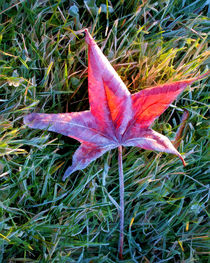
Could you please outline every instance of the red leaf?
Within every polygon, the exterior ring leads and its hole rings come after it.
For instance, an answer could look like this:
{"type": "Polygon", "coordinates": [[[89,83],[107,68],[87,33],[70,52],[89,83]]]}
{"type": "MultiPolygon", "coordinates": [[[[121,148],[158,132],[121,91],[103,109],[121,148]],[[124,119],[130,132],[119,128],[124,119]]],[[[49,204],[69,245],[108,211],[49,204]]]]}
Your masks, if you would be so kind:
{"type": "Polygon", "coordinates": [[[134,116],[134,120],[143,128],[148,128],[156,118],[160,116],[169,106],[186,87],[198,79],[196,78],[192,79],[186,80],[176,82],[169,84],[168,83],[158,86],[146,89],[132,95],[133,106],[134,116]]]}
{"type": "Polygon", "coordinates": [[[108,145],[113,139],[107,134],[102,132],[99,126],[98,126],[94,117],[89,111],[84,111],[82,112],[65,113],[57,114],[52,114],[34,113],[27,115],[24,119],[24,123],[28,125],[29,127],[37,129],[45,129],[59,133],[73,138],[81,142],[88,142],[93,143],[98,146],[103,146],[108,145]]]}
{"type": "Polygon", "coordinates": [[[169,139],[163,135],[151,129],[142,129],[140,125],[137,123],[131,127],[125,135],[124,140],[123,146],[134,146],[142,148],[148,150],[152,150],[169,153],[177,155],[182,161],[183,165],[187,165],[186,164],[180,153],[179,153],[169,139]]]}
{"type": "Polygon", "coordinates": [[[59,133],[74,138],[82,143],[73,156],[72,166],[68,168],[64,175],[64,179],[77,170],[83,169],[107,151],[120,146],[134,146],[146,149],[175,154],[185,163],[182,157],[173,145],[168,138],[156,132],[149,128],[153,121],[158,118],[186,87],[195,81],[209,74],[208,72],[200,77],[176,82],[146,89],[135,94],[131,95],[127,88],[109,62],[103,54],[87,30],[86,30],[86,41],[88,44],[88,84],[90,111],[79,112],[75,113],[53,114],[32,113],[24,117],[25,124],[32,128],[45,129],[59,133]]]}
{"type": "Polygon", "coordinates": [[[101,156],[106,152],[114,148],[116,148],[116,146],[114,146],[98,147],[98,146],[93,144],[83,143],[76,151],[73,156],[72,165],[66,171],[63,177],[63,180],[75,171],[83,169],[88,166],[89,163],[95,160],[101,156]]]}
{"type": "Polygon", "coordinates": [[[86,29],[86,41],[88,44],[88,82],[89,100],[91,113],[95,116],[97,120],[103,128],[105,132],[111,133],[118,137],[124,132],[129,121],[132,117],[132,105],[130,93],[121,79],[97,45],[86,29]]]}

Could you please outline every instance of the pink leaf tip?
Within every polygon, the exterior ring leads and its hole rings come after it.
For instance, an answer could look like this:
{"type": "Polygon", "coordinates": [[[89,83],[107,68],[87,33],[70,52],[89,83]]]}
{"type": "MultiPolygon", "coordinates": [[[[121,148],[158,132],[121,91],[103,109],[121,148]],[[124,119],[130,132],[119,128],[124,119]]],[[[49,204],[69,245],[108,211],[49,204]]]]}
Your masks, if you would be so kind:
{"type": "Polygon", "coordinates": [[[90,34],[87,28],[84,30],[86,35],[85,36],[85,40],[88,45],[92,45],[96,43],[95,42],[91,35],[90,34]]]}

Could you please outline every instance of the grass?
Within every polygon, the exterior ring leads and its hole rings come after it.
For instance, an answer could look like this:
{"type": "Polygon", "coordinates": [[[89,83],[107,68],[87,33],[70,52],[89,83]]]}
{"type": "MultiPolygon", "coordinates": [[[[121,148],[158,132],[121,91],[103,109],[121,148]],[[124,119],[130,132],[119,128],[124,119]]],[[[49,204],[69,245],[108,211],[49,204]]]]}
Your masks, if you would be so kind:
{"type": "MultiPolygon", "coordinates": [[[[119,230],[119,220],[118,211],[119,195],[117,151],[113,151],[98,159],[85,170],[76,173],[63,183],[61,179],[65,170],[71,163],[72,154],[78,146],[77,142],[71,139],[57,134],[39,130],[33,130],[23,125],[22,119],[25,114],[35,111],[49,113],[88,110],[87,77],[87,48],[80,30],[88,27],[107,56],[130,90],[134,92],[150,86],[201,74],[207,70],[209,52],[207,48],[209,22],[207,18],[209,10],[208,1],[122,1],[80,1],[10,1],[2,0],[0,4],[0,203],[0,262],[118,262],[117,253],[119,230]]],[[[209,135],[207,114],[208,84],[205,79],[185,91],[179,99],[154,123],[153,128],[173,140],[185,108],[190,113],[185,127],[179,149],[184,154],[188,165],[184,168],[179,160],[173,156],[134,148],[123,149],[123,162],[125,177],[125,235],[124,262],[208,262],[209,250],[207,205],[209,189],[208,181],[209,135]]]]}

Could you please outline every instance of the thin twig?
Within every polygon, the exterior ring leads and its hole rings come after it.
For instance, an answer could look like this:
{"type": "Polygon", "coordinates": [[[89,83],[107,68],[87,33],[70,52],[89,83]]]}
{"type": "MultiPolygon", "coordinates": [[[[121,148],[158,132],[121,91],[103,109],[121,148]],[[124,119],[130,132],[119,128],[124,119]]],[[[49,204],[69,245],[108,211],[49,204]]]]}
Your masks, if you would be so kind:
{"type": "Polygon", "coordinates": [[[189,112],[186,110],[184,110],[184,112],[182,116],[180,125],[176,133],[175,139],[174,139],[173,143],[176,149],[177,148],[178,148],[180,144],[183,137],[183,131],[186,125],[187,121],[187,120],[189,117],[189,112]]]}

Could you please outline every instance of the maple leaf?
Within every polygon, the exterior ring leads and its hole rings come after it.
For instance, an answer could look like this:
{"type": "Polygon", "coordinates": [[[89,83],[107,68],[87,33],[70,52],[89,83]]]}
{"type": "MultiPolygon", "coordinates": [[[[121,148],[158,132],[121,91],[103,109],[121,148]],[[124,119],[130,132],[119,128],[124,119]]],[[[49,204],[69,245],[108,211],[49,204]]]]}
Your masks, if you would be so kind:
{"type": "Polygon", "coordinates": [[[189,79],[145,89],[138,92],[132,95],[130,93],[121,79],[97,45],[86,29],[86,41],[88,45],[88,85],[90,109],[89,111],[53,114],[35,113],[24,116],[24,123],[32,128],[39,129],[45,129],[71,137],[81,142],[81,145],[75,153],[73,157],[72,165],[66,171],[63,178],[64,179],[77,170],[83,169],[96,159],[106,152],[119,146],[135,146],[145,149],[158,151],[175,154],[181,159],[184,165],[186,165],[181,155],[172,144],[168,138],[154,131],[150,127],[154,120],[160,116],[185,88],[201,77],[189,79]]]}
{"type": "MultiPolygon", "coordinates": [[[[72,164],[66,171],[62,180],[64,180],[75,171],[83,169],[106,152],[110,150],[118,147],[120,153],[121,146],[135,146],[145,149],[152,150],[174,154],[180,158],[185,166],[185,161],[181,155],[173,145],[168,138],[150,128],[155,119],[159,117],[186,87],[203,76],[148,88],[131,95],[124,83],[109,62],[86,29],[86,35],[85,39],[88,45],[88,87],[90,110],[79,112],[54,114],[32,113],[24,117],[24,123],[32,128],[39,129],[44,129],[62,134],[78,140],[81,144],[74,154],[72,160],[72,164]]],[[[122,164],[118,171],[122,176],[122,164]]],[[[121,245],[120,256],[122,258],[122,243],[121,245]]],[[[121,184],[124,177],[121,176],[121,184]]],[[[119,157],[119,164],[122,161],[119,157]]],[[[121,207],[125,205],[121,202],[121,207]]],[[[122,207],[120,212],[124,212],[122,207]]],[[[120,231],[123,232],[123,226],[120,231]]],[[[121,235],[121,244],[123,239],[121,235]]]]}

